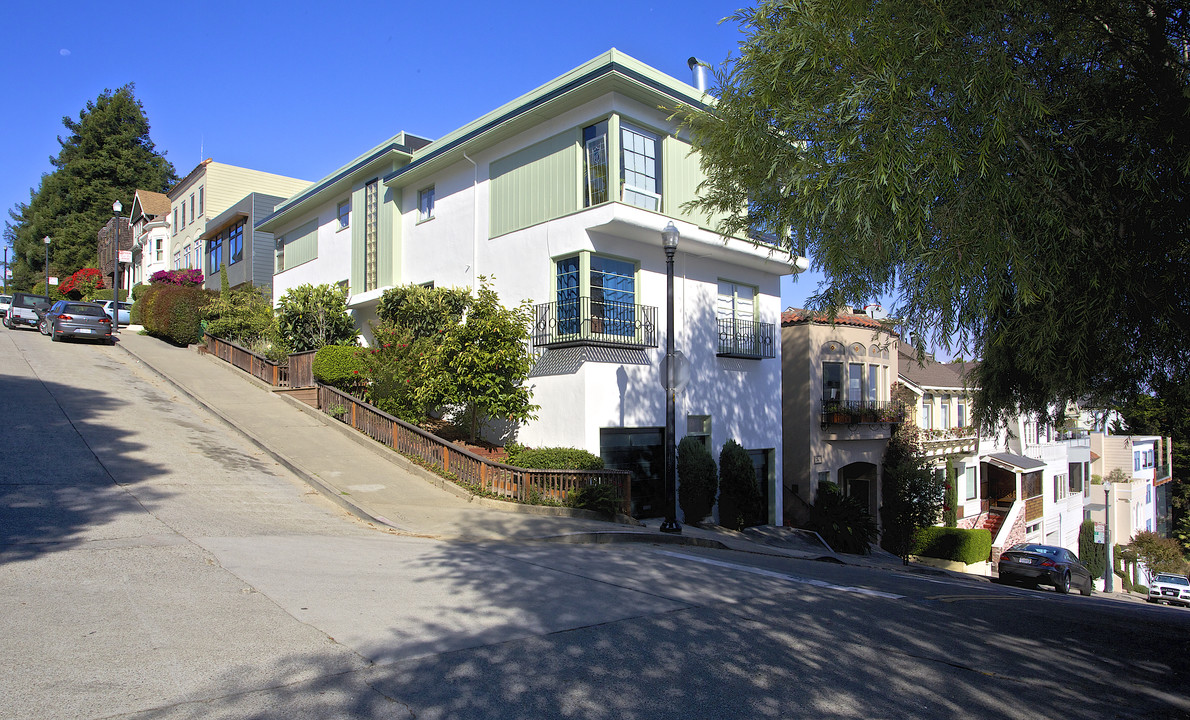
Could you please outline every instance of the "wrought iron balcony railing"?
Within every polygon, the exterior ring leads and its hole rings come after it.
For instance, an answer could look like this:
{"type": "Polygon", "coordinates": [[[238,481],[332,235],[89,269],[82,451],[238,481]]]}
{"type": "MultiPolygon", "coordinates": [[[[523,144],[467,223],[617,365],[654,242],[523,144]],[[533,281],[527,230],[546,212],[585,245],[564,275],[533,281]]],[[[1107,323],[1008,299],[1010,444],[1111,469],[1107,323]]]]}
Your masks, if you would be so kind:
{"type": "Polygon", "coordinates": [[[757,359],[775,357],[774,332],[774,324],[749,321],[732,318],[718,318],[718,356],[757,359]]]}
{"type": "Polygon", "coordinates": [[[533,347],[557,347],[575,345],[596,345],[631,348],[657,347],[657,307],[582,298],[536,305],[531,333],[533,347]]]}
{"type": "Polygon", "coordinates": [[[898,401],[872,401],[864,400],[843,402],[835,401],[824,401],[822,405],[821,418],[821,426],[836,425],[851,425],[881,423],[899,423],[904,422],[906,415],[905,405],[898,401]]]}

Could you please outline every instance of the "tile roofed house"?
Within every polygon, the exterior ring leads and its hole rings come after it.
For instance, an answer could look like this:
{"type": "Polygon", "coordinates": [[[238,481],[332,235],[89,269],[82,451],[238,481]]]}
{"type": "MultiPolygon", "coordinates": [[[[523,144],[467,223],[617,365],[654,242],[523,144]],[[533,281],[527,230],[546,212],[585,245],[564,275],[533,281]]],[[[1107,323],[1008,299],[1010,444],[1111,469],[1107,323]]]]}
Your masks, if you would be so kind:
{"type": "Polygon", "coordinates": [[[773,523],[781,520],[780,365],[775,329],[780,319],[780,277],[793,271],[789,251],[716,233],[714,220],[685,209],[703,175],[684,128],[663,108],[685,103],[699,107],[712,100],[699,90],[613,49],[433,141],[399,132],[282,203],[255,228],[276,235],[275,297],[302,283],[346,283],[352,315],[366,339],[385,290],[411,284],[474,288],[484,275],[506,305],[528,298],[534,306],[530,340],[537,360],[530,379],[539,418],[518,428],[494,428],[530,446],[574,446],[601,455],[608,467],[634,471],[633,512],[646,518],[661,513],[665,395],[658,370],[665,348],[666,265],[661,233],[671,221],[681,233],[675,259],[675,339],[689,366],[690,384],[677,397],[677,434],[699,435],[715,455],[730,437],[749,450],[773,523]]]}

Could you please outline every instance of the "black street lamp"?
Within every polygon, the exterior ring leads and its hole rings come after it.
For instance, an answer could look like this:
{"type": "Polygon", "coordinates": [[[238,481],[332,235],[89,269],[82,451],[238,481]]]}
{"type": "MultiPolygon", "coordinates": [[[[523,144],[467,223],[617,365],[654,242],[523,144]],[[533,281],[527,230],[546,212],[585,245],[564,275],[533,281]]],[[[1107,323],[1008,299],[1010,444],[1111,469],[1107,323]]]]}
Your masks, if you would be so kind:
{"type": "Polygon", "coordinates": [[[119,278],[119,248],[118,250],[120,212],[122,212],[122,203],[117,199],[112,206],[114,217],[114,233],[112,242],[113,260],[113,310],[112,329],[113,333],[118,334],[119,330],[119,287],[120,283],[119,278]]]}
{"type": "Polygon", "coordinates": [[[671,221],[662,232],[662,242],[666,257],[667,283],[666,376],[665,380],[666,396],[666,415],[664,481],[665,485],[665,519],[660,528],[663,533],[681,533],[681,527],[676,518],[676,450],[675,427],[675,384],[676,362],[674,346],[674,257],[678,244],[679,232],[671,221]]]}
{"type": "Polygon", "coordinates": [[[50,236],[44,236],[43,241],[45,248],[45,286],[44,291],[47,296],[49,295],[49,248],[51,240],[50,236]]]}

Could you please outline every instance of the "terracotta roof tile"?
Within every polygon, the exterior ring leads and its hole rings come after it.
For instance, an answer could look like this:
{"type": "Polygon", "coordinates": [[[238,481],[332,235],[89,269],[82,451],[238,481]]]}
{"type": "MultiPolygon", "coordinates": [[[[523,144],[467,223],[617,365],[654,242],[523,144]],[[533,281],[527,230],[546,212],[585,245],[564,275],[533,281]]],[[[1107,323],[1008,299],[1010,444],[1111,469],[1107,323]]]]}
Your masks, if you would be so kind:
{"type": "MultiPolygon", "coordinates": [[[[806,323],[831,324],[826,313],[816,312],[795,308],[787,308],[781,315],[781,326],[789,326],[806,323]]],[[[886,325],[864,313],[846,313],[841,310],[834,320],[834,324],[843,325],[865,327],[876,329],[887,329],[886,325]]]]}

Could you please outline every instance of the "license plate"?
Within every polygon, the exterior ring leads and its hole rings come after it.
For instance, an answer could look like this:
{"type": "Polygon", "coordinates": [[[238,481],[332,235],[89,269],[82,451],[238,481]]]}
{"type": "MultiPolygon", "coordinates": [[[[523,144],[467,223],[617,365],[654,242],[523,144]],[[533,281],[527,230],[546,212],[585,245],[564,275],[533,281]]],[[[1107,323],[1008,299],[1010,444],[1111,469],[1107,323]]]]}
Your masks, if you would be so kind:
{"type": "Polygon", "coordinates": [[[1034,561],[1033,558],[1019,558],[1018,561],[1022,564],[1033,564],[1034,561]]]}
{"type": "Polygon", "coordinates": [[[89,334],[94,332],[92,329],[88,328],[82,328],[78,330],[78,332],[83,333],[89,334]]]}

